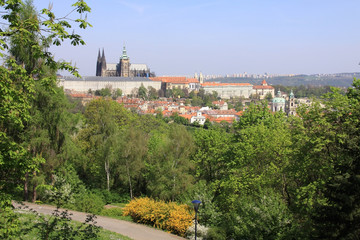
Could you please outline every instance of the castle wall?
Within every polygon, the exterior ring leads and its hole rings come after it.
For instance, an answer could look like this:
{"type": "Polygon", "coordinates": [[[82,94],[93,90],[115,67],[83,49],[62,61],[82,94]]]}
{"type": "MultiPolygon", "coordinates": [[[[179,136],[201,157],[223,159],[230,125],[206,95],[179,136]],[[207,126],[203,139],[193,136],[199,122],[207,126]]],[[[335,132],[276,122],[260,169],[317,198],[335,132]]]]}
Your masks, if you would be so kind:
{"type": "Polygon", "coordinates": [[[99,90],[110,86],[113,90],[118,88],[122,90],[123,94],[127,95],[132,93],[135,88],[139,89],[142,84],[146,89],[150,86],[157,90],[161,89],[161,82],[152,81],[147,78],[129,78],[111,77],[111,79],[102,77],[88,77],[80,78],[66,77],[68,78],[63,78],[59,80],[58,85],[66,90],[87,93],[90,88],[93,91],[99,90]]]}

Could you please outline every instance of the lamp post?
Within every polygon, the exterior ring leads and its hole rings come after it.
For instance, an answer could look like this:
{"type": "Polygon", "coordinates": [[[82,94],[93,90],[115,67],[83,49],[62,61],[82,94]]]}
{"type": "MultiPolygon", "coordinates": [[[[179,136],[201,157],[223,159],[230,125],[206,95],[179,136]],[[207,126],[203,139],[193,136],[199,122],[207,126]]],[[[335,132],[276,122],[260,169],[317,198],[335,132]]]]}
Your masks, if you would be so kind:
{"type": "Polygon", "coordinates": [[[192,202],[194,207],[195,213],[195,240],[197,239],[197,214],[199,207],[199,206],[201,203],[201,201],[197,200],[193,200],[192,202]]]}

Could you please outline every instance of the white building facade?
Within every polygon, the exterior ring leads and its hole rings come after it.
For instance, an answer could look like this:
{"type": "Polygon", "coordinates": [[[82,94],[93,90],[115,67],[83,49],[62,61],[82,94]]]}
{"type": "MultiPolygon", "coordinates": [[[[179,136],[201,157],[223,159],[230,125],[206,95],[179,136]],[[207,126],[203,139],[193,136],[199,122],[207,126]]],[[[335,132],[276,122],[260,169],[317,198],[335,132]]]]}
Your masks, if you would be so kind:
{"type": "Polygon", "coordinates": [[[205,90],[205,94],[206,93],[212,94],[215,90],[217,92],[219,97],[223,99],[228,99],[232,98],[239,97],[249,98],[250,96],[253,92],[253,85],[249,83],[219,83],[208,82],[201,84],[201,87],[205,90]]]}
{"type": "Polygon", "coordinates": [[[121,89],[124,95],[128,95],[133,93],[134,89],[139,89],[142,85],[146,88],[151,87],[155,88],[157,91],[161,89],[161,82],[153,81],[148,78],[142,77],[96,77],[92,76],[90,77],[85,77],[81,78],[69,77],[60,78],[58,84],[61,88],[62,86],[64,90],[87,93],[90,90],[94,91],[99,90],[105,88],[117,89],[121,89]]]}

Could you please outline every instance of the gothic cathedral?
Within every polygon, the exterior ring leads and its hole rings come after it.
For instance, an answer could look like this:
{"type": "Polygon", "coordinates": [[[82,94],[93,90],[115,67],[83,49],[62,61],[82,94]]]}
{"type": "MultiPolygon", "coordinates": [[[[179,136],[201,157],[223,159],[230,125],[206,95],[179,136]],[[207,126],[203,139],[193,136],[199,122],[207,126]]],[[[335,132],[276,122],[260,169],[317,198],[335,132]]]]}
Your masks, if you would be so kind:
{"type": "Polygon", "coordinates": [[[123,48],[122,55],[120,59],[119,63],[106,63],[105,55],[103,48],[102,55],[100,55],[100,48],[98,54],[96,72],[96,76],[109,77],[153,77],[156,75],[150,72],[150,70],[146,64],[131,64],[130,59],[127,55],[127,52],[125,46],[123,48]]]}

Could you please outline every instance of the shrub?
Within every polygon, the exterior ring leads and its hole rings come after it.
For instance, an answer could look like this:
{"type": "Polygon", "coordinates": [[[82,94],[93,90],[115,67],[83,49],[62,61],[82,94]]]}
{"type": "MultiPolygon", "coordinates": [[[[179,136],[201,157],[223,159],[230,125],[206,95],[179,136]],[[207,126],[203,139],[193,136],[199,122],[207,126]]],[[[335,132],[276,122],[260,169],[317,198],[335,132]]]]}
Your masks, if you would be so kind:
{"type": "Polygon", "coordinates": [[[134,199],[128,204],[123,208],[124,216],[131,216],[135,222],[147,224],[157,228],[163,229],[178,235],[184,236],[187,229],[191,226],[193,217],[193,210],[186,205],[180,205],[174,202],[166,203],[163,201],[156,201],[152,199],[146,197],[144,198],[140,198],[134,199]]]}
{"type": "Polygon", "coordinates": [[[236,239],[265,239],[269,240],[290,239],[303,239],[300,234],[297,225],[291,213],[287,208],[286,204],[279,194],[270,189],[251,196],[246,196],[242,197],[236,202],[234,211],[227,213],[224,220],[225,224],[223,226],[227,231],[227,236],[236,239]]]}
{"type": "MultiPolygon", "coordinates": [[[[204,239],[208,240],[208,233],[209,229],[206,227],[198,223],[197,226],[197,238],[198,240],[202,240],[204,239]]],[[[195,240],[195,222],[193,221],[192,225],[187,229],[186,234],[187,239],[193,240],[194,238],[195,240]]],[[[219,240],[220,239],[216,238],[214,239],[219,240]]],[[[213,239],[215,238],[211,238],[213,239]]]]}
{"type": "Polygon", "coordinates": [[[118,203],[128,202],[130,199],[129,195],[127,194],[120,194],[116,192],[103,189],[94,189],[96,190],[92,190],[92,192],[99,196],[101,196],[105,203],[105,204],[118,203]]]}
{"type": "Polygon", "coordinates": [[[207,232],[206,239],[209,240],[226,240],[226,232],[223,228],[215,227],[210,227],[207,232]]]}
{"type": "Polygon", "coordinates": [[[95,194],[91,193],[87,193],[77,196],[76,200],[75,201],[75,209],[78,211],[86,212],[88,213],[99,214],[102,210],[104,206],[104,203],[101,197],[95,194]]]}

